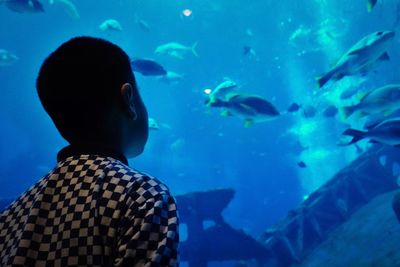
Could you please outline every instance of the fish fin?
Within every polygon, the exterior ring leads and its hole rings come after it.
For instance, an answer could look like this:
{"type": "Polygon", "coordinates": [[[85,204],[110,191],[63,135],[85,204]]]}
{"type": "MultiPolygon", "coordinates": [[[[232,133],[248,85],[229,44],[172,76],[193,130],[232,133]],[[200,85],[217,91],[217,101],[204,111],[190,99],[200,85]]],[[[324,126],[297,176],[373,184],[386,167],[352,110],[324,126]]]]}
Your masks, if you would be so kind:
{"type": "Polygon", "coordinates": [[[373,9],[377,1],[373,1],[369,0],[367,2],[367,8],[368,12],[372,12],[373,9]]]}
{"type": "Polygon", "coordinates": [[[355,55],[360,54],[363,50],[363,48],[359,48],[361,49],[355,49],[355,50],[350,52],[349,55],[355,55]]]}
{"type": "Polygon", "coordinates": [[[254,122],[252,119],[245,119],[244,126],[245,128],[249,128],[253,126],[254,122]]]}
{"type": "Polygon", "coordinates": [[[221,115],[222,116],[233,116],[233,114],[228,110],[224,110],[220,113],[221,115]]]}
{"type": "Polygon", "coordinates": [[[316,78],[318,86],[318,88],[322,88],[331,78],[330,76],[324,75],[323,76],[317,77],[316,78]]]}
{"type": "Polygon", "coordinates": [[[344,135],[353,137],[351,141],[345,145],[348,145],[353,144],[365,138],[365,132],[358,130],[350,128],[348,129],[341,134],[344,135]]]}
{"type": "Polygon", "coordinates": [[[192,45],[191,49],[192,53],[197,57],[199,57],[199,55],[196,50],[198,43],[198,41],[197,41],[192,45]]]}
{"type": "Polygon", "coordinates": [[[319,88],[322,88],[328,81],[332,79],[336,80],[340,80],[345,75],[337,77],[336,76],[336,69],[333,69],[329,71],[321,76],[320,76],[316,78],[318,85],[319,88]]]}
{"type": "Polygon", "coordinates": [[[390,59],[390,57],[388,53],[386,52],[382,54],[378,59],[380,61],[389,61],[390,59]]]}
{"type": "Polygon", "coordinates": [[[42,4],[38,1],[37,0],[33,0],[32,2],[33,6],[35,9],[40,11],[41,12],[45,12],[45,11],[42,4]]]}
{"type": "Polygon", "coordinates": [[[375,122],[370,124],[364,125],[364,128],[368,130],[370,130],[374,128],[381,123],[380,120],[379,122],[375,122]]]}

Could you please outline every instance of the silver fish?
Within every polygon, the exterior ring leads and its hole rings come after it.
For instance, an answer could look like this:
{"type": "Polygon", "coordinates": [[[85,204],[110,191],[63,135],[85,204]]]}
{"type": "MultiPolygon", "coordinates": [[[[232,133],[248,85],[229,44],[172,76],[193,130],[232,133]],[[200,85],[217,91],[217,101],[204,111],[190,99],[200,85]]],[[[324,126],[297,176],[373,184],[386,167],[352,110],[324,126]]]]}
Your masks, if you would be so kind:
{"type": "Polygon", "coordinates": [[[343,55],[335,66],[324,75],[318,79],[319,88],[323,86],[330,80],[336,81],[341,79],[346,76],[350,76],[356,74],[366,74],[377,65],[377,62],[389,60],[389,56],[386,51],[389,47],[393,40],[395,35],[395,31],[379,31],[368,35],[359,41],[348,51],[343,55]]]}
{"type": "Polygon", "coordinates": [[[14,64],[19,58],[15,55],[8,51],[3,49],[0,49],[0,66],[6,66],[14,64]]]}
{"type": "Polygon", "coordinates": [[[366,94],[361,98],[359,103],[355,105],[343,107],[342,110],[345,119],[354,113],[358,112],[364,115],[378,114],[383,114],[387,116],[394,112],[396,110],[400,108],[400,84],[391,84],[376,89],[366,94]]]}
{"type": "Polygon", "coordinates": [[[352,136],[353,138],[348,144],[353,144],[361,140],[366,138],[370,139],[370,142],[374,143],[378,143],[385,144],[393,146],[400,146],[400,118],[395,118],[384,121],[372,128],[367,131],[362,131],[354,129],[347,129],[342,135],[352,136]]]}
{"type": "Polygon", "coordinates": [[[210,99],[210,101],[206,104],[211,107],[219,107],[224,109],[222,115],[233,115],[238,117],[244,119],[245,123],[244,126],[247,128],[251,126],[256,122],[262,122],[271,120],[278,117],[281,113],[270,102],[259,96],[243,94],[231,94],[226,97],[226,100],[216,98],[210,99]]]}

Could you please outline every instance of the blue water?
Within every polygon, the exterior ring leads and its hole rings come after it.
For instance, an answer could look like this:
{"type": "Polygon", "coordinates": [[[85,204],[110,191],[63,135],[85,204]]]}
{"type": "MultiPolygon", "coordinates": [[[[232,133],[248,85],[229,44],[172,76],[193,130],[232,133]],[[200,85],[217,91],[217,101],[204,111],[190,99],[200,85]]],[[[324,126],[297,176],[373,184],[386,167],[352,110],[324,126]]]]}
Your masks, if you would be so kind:
{"type": "MultiPolygon", "coordinates": [[[[236,228],[242,229],[256,238],[298,204],[310,193],[356,156],[354,148],[339,148],[336,144],[346,125],[336,119],[326,119],[319,114],[307,120],[298,114],[282,116],[274,121],[261,123],[245,128],[240,118],[219,116],[219,110],[207,108],[203,103],[205,99],[204,89],[215,87],[227,77],[241,85],[238,91],[260,95],[272,102],[282,112],[293,102],[313,104],[319,110],[327,105],[329,87],[323,92],[317,92],[315,78],[326,71],[352,45],[364,36],[374,31],[396,29],[398,0],[379,1],[373,12],[367,13],[366,0],[280,1],[258,0],[187,0],[183,1],[129,0],[108,1],[102,0],[71,0],[76,6],[81,18],[71,19],[60,5],[44,4],[46,12],[41,14],[18,14],[0,5],[0,49],[7,49],[18,56],[19,60],[13,65],[0,67],[0,116],[2,127],[0,134],[0,198],[15,198],[55,166],[55,155],[66,143],[58,134],[49,118],[42,109],[35,90],[35,81],[38,70],[45,57],[59,45],[73,36],[87,35],[105,38],[119,45],[132,57],[154,58],[169,70],[185,75],[178,84],[166,84],[152,77],[136,76],[150,116],[156,119],[161,126],[159,131],[152,131],[144,154],[130,161],[131,166],[152,174],[166,183],[175,195],[218,188],[233,188],[237,194],[223,214],[227,222],[236,228]],[[165,55],[154,55],[156,46],[173,41],[189,46],[197,42],[198,58],[189,52],[182,61],[165,55]],[[102,32],[98,26],[109,17],[118,20],[124,28],[122,32],[102,32]],[[244,45],[251,46],[256,53],[252,56],[242,55],[244,45]],[[297,153],[295,146],[299,141],[310,149],[297,153]],[[150,30],[146,31],[139,26],[138,19],[149,24],[150,30]],[[184,9],[193,10],[192,16],[185,17],[182,13],[184,9]],[[292,34],[302,27],[307,30],[296,37],[292,34]],[[302,160],[307,163],[307,168],[299,168],[297,162],[302,160]],[[312,128],[309,132],[297,131],[298,127],[312,128]]],[[[365,78],[361,86],[370,88],[399,81],[399,70],[396,63],[400,59],[399,38],[389,50],[391,59],[365,78]]],[[[347,78],[340,86],[357,83],[357,78],[347,78]]]]}

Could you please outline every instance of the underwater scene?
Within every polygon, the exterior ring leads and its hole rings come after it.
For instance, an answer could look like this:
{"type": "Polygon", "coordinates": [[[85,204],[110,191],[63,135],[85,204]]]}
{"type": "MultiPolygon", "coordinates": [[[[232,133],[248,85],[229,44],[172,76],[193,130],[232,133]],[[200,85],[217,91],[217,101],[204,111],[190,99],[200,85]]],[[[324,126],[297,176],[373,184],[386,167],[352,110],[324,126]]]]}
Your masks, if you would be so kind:
{"type": "Polygon", "coordinates": [[[200,267],[207,266],[270,266],[274,267],[305,266],[400,266],[400,197],[398,193],[400,182],[400,51],[400,0],[280,0],[31,0],[0,0],[0,113],[2,128],[0,135],[0,211],[55,167],[57,152],[67,145],[42,107],[35,86],[39,69],[44,59],[62,43],[76,36],[100,37],[119,45],[130,56],[137,83],[149,114],[150,134],[144,153],[136,158],[129,159],[130,166],[155,176],[167,185],[176,199],[180,216],[180,266],[200,267]]]}

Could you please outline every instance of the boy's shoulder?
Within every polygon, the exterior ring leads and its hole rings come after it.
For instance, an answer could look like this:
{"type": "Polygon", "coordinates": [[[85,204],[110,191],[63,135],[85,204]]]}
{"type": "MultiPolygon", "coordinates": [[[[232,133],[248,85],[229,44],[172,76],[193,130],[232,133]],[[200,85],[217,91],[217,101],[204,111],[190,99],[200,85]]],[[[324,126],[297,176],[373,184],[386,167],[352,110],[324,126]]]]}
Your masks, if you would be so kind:
{"type": "Polygon", "coordinates": [[[142,201],[162,195],[166,195],[170,196],[169,188],[162,182],[156,178],[146,173],[137,170],[124,164],[120,161],[110,157],[108,157],[104,160],[109,161],[104,172],[103,183],[104,189],[112,191],[116,193],[127,194],[132,198],[138,201],[142,200],[142,201]]]}

